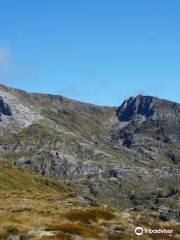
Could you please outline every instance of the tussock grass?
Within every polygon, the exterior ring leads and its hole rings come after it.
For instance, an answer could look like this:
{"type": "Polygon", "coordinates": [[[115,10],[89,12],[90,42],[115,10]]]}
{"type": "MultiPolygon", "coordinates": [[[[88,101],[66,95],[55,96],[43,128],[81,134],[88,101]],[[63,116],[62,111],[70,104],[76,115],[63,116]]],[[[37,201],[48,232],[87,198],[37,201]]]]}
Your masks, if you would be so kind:
{"type": "Polygon", "coordinates": [[[47,228],[47,230],[54,231],[60,231],[64,233],[67,233],[73,235],[78,235],[88,237],[98,238],[99,237],[98,233],[96,229],[91,227],[86,227],[85,225],[72,223],[64,223],[66,224],[56,225],[49,225],[47,228]]]}
{"type": "Polygon", "coordinates": [[[68,234],[62,233],[64,232],[59,231],[56,235],[52,236],[50,236],[42,237],[42,240],[73,240],[72,236],[68,234]]]}
{"type": "Polygon", "coordinates": [[[72,189],[65,186],[58,180],[57,179],[51,180],[53,179],[46,178],[29,170],[30,171],[27,170],[15,167],[8,163],[4,161],[0,161],[0,190],[9,191],[17,191],[18,193],[23,191],[28,192],[33,192],[38,193],[36,192],[47,193],[45,192],[52,193],[57,193],[61,194],[68,193],[72,192],[72,189]]]}
{"type": "MultiPolygon", "coordinates": [[[[125,240],[134,239],[140,239],[134,236],[133,226],[141,226],[153,228],[168,228],[178,230],[175,222],[169,223],[164,223],[158,220],[158,214],[140,213],[124,213],[112,207],[112,212],[103,209],[103,208],[99,202],[95,208],[82,202],[77,198],[73,189],[65,186],[56,179],[50,179],[23,169],[18,168],[11,165],[6,162],[0,161],[0,239],[7,239],[10,235],[17,234],[31,234],[31,239],[35,240],[39,239],[38,231],[44,230],[57,231],[57,235],[43,237],[44,240],[74,240],[74,235],[81,236],[81,239],[98,240],[117,240],[121,239],[125,240]]],[[[140,238],[143,240],[153,240],[152,236],[145,235],[147,236],[140,238]]]]}
{"type": "Polygon", "coordinates": [[[91,209],[81,210],[71,211],[69,212],[65,215],[67,219],[73,222],[80,221],[80,222],[88,224],[92,222],[97,222],[99,218],[107,221],[109,221],[116,217],[115,216],[114,214],[102,209],[94,208],[96,209],[91,209]]]}

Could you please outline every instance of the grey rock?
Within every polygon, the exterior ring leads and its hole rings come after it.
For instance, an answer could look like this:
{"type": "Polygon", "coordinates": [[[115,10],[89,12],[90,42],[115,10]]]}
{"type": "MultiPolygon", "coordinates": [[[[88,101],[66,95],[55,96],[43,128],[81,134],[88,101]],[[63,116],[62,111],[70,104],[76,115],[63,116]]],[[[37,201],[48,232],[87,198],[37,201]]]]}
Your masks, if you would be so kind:
{"type": "Polygon", "coordinates": [[[2,97],[0,95],[0,115],[3,114],[3,115],[12,116],[12,112],[10,106],[6,103],[4,101],[2,97]]]}

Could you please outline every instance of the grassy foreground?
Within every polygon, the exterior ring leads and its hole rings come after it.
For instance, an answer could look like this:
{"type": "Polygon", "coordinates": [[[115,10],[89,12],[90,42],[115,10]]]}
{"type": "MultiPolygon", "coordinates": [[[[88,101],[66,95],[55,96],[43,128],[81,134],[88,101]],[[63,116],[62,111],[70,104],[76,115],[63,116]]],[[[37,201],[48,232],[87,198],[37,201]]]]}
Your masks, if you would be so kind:
{"type": "Polygon", "coordinates": [[[98,202],[96,203],[89,203],[80,196],[76,195],[75,189],[63,185],[61,181],[53,178],[49,179],[27,170],[17,168],[4,161],[0,161],[0,239],[7,239],[11,236],[18,236],[22,239],[62,240],[85,239],[115,240],[124,239],[177,239],[173,236],[165,236],[157,235],[144,235],[140,237],[134,235],[134,230],[135,226],[139,226],[159,228],[167,228],[177,230],[178,225],[174,222],[163,223],[159,221],[157,213],[130,213],[121,211],[117,209],[98,202]]]}

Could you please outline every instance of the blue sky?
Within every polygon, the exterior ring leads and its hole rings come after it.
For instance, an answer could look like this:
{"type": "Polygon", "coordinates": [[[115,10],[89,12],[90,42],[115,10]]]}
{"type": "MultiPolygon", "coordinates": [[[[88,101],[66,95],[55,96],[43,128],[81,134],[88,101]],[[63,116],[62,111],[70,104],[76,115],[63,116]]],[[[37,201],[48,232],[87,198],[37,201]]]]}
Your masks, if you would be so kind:
{"type": "Polygon", "coordinates": [[[0,0],[0,83],[34,92],[41,92],[58,94],[75,99],[102,105],[119,105],[124,98],[139,94],[152,95],[180,102],[180,16],[179,12],[180,6],[180,0],[153,0],[149,1],[141,0],[129,0],[125,1],[119,0],[93,0],[89,1],[79,0],[31,0],[27,1],[21,0],[0,0]]]}

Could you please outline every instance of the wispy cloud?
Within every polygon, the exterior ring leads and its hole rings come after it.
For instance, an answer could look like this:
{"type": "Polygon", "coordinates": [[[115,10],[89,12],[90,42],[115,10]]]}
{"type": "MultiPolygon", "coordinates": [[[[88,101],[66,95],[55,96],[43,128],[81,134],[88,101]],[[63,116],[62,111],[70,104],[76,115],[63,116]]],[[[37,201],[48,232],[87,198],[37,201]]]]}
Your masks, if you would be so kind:
{"type": "Polygon", "coordinates": [[[12,52],[10,48],[6,45],[1,42],[0,43],[0,81],[3,82],[1,81],[6,81],[10,72],[11,68],[12,56],[12,52]]]}
{"type": "Polygon", "coordinates": [[[12,53],[10,49],[11,48],[9,48],[6,46],[0,45],[0,64],[6,67],[8,67],[11,63],[12,57],[12,53]]]}

